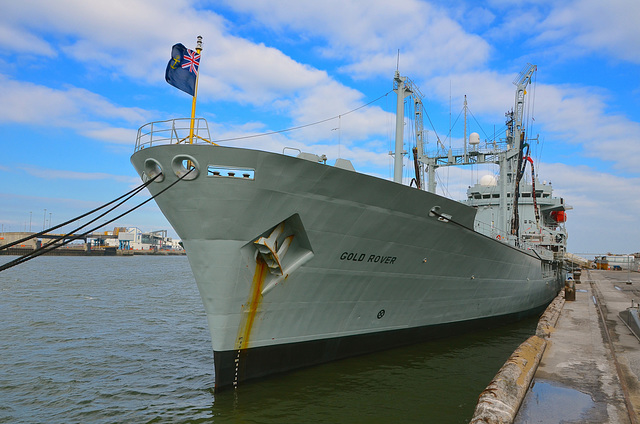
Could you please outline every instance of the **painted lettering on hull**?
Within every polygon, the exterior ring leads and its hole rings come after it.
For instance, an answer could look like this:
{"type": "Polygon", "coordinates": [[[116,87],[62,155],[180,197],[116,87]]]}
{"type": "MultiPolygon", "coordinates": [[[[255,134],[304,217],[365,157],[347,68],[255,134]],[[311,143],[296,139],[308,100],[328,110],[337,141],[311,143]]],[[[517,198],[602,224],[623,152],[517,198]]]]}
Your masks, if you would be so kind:
{"type": "Polygon", "coordinates": [[[372,254],[367,253],[353,252],[345,252],[347,251],[341,253],[340,258],[341,261],[348,261],[370,263],[393,264],[397,261],[397,257],[393,256],[372,254]]]}

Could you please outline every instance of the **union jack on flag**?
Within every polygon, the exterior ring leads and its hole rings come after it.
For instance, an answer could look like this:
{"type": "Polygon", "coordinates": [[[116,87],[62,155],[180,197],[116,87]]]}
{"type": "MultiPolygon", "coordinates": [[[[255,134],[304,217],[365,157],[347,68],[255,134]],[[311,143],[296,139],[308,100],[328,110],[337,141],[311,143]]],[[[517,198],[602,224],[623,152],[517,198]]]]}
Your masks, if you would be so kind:
{"type": "Polygon", "coordinates": [[[181,63],[181,67],[188,70],[193,73],[197,75],[200,57],[200,54],[198,54],[194,51],[187,49],[187,53],[183,57],[183,63],[181,63]]]}
{"type": "Polygon", "coordinates": [[[165,74],[165,78],[168,83],[192,96],[195,96],[195,89],[199,66],[200,54],[187,48],[181,44],[177,44],[172,47],[171,59],[167,65],[165,74]]]}

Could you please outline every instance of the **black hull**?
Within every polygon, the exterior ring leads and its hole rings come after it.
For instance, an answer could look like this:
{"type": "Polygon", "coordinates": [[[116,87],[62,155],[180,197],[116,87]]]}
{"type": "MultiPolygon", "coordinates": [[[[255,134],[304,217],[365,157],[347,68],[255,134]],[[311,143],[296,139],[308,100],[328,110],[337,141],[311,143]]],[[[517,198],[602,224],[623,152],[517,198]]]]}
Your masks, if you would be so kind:
{"type": "Polygon", "coordinates": [[[284,344],[253,348],[239,351],[214,351],[215,391],[225,390],[243,382],[337,360],[436,339],[480,329],[486,329],[514,322],[543,312],[548,303],[532,309],[512,314],[467,321],[382,332],[288,344],[284,344]],[[236,371],[236,363],[241,364],[236,371]]]}

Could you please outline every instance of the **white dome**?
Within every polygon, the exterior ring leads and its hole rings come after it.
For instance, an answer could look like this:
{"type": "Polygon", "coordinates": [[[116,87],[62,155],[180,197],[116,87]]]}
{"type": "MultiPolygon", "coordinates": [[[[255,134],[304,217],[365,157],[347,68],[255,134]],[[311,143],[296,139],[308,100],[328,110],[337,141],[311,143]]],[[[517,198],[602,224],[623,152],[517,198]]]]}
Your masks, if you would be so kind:
{"type": "Polygon", "coordinates": [[[480,144],[480,137],[478,133],[474,132],[470,134],[469,139],[469,144],[473,145],[477,145],[480,144]]]}
{"type": "Polygon", "coordinates": [[[497,186],[497,181],[495,176],[491,175],[485,175],[480,178],[479,184],[483,186],[497,186]]]}

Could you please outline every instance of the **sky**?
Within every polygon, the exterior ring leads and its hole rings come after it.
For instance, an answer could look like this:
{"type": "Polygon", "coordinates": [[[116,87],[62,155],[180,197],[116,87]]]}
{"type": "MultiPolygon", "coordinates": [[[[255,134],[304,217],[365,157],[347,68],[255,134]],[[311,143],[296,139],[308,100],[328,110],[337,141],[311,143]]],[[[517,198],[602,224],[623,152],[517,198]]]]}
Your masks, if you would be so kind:
{"type": "MultiPolygon", "coordinates": [[[[358,171],[391,180],[395,103],[392,81],[396,68],[420,87],[426,112],[427,149],[435,148],[436,133],[445,144],[458,147],[465,131],[461,114],[465,94],[468,102],[467,132],[478,132],[483,141],[504,130],[505,113],[514,108],[516,76],[530,63],[538,67],[527,90],[527,132],[538,140],[530,143],[540,181],[551,181],[556,195],[574,208],[568,212],[569,251],[588,257],[603,253],[640,252],[640,29],[640,2],[636,0],[526,0],[516,1],[322,0],[221,0],[217,1],[161,0],[113,0],[106,2],[79,0],[0,0],[0,223],[2,231],[40,231],[110,201],[141,183],[130,162],[139,127],[149,122],[190,116],[192,97],[166,83],[163,75],[174,44],[181,43],[194,50],[197,36],[203,37],[196,115],[207,119],[212,138],[228,145],[280,152],[287,146],[328,157],[331,164],[339,157],[351,160],[358,171]],[[230,139],[306,125],[334,117],[323,124],[261,137],[230,139]]],[[[445,168],[438,172],[438,193],[464,200],[467,187],[491,169],[445,168]]],[[[165,229],[176,235],[153,201],[106,227],[127,226],[149,231],[165,229]]],[[[150,197],[145,191],[135,201],[150,197]]]]}

